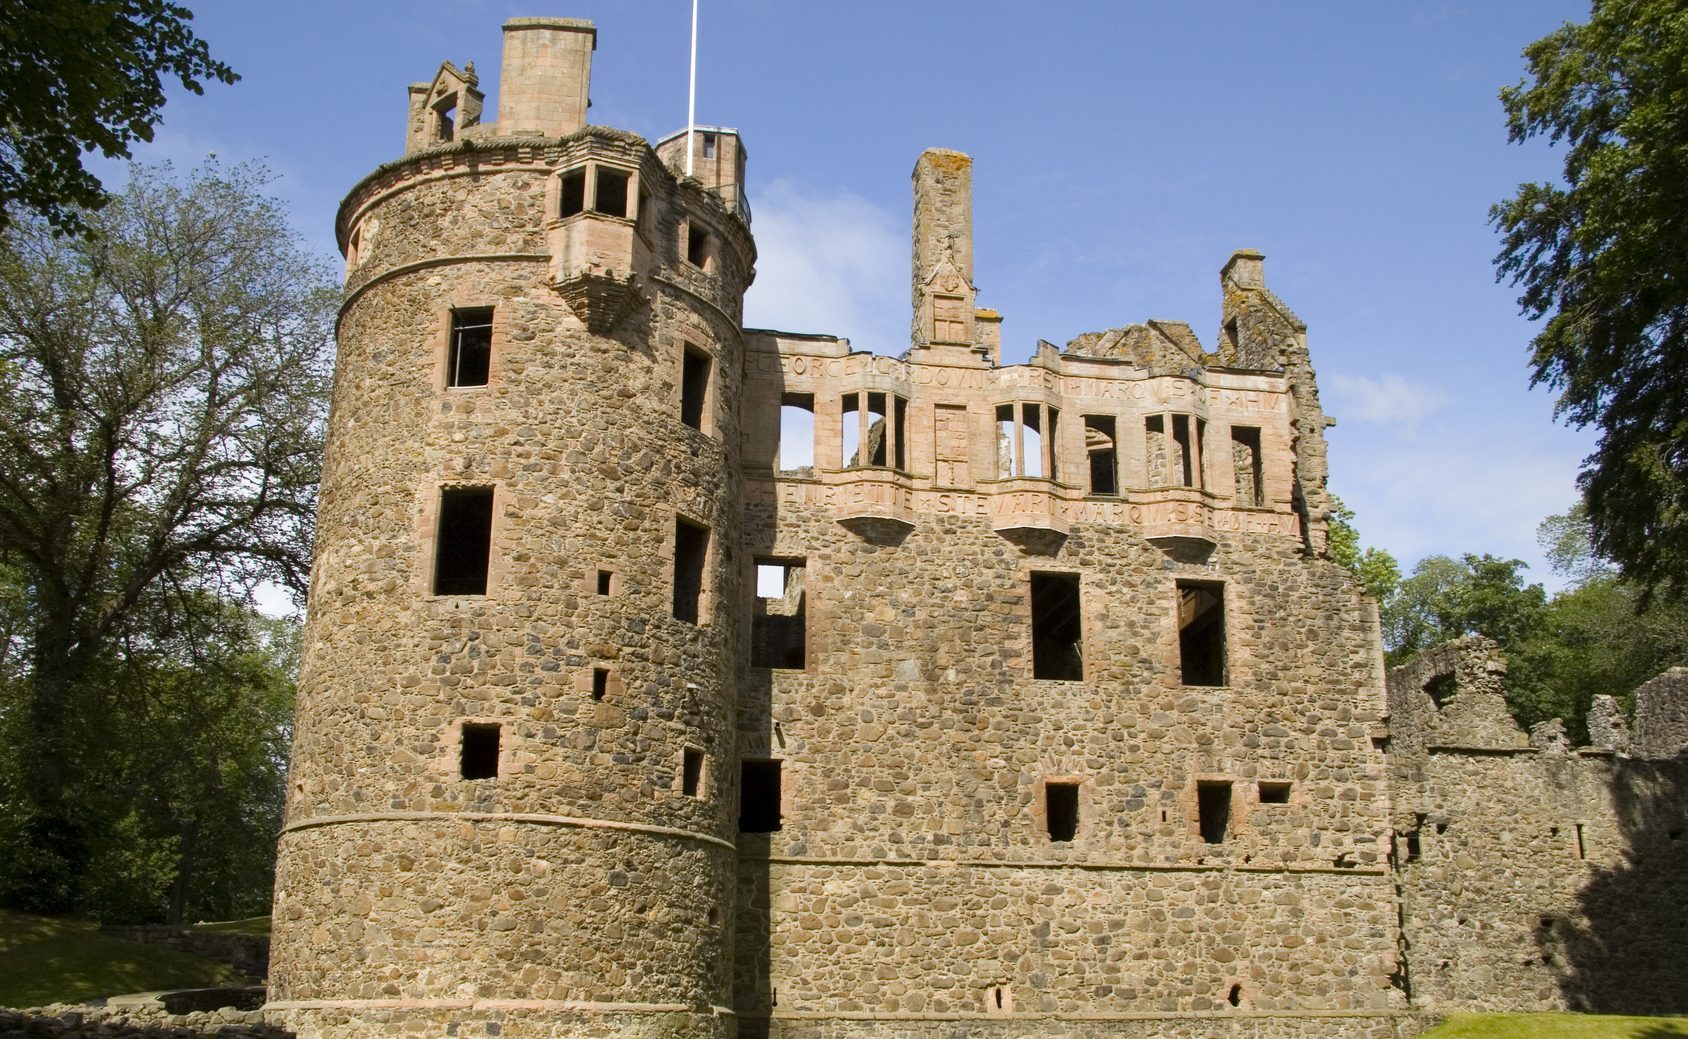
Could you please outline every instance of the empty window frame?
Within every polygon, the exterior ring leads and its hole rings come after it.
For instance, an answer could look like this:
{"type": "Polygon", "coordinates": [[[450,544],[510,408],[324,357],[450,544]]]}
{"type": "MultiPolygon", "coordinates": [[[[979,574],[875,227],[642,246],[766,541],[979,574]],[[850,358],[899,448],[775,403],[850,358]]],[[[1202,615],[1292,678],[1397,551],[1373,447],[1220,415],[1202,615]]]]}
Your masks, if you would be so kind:
{"type": "Polygon", "coordinates": [[[1059,414],[1058,409],[1036,402],[1017,402],[998,406],[996,410],[998,437],[998,477],[1004,479],[1018,477],[1057,477],[1055,438],[1059,414]]]}
{"type": "Polygon", "coordinates": [[[1148,415],[1145,420],[1145,434],[1149,481],[1152,486],[1177,486],[1202,487],[1201,445],[1206,423],[1190,415],[1178,414],[1148,415]]]}
{"type": "Polygon", "coordinates": [[[615,575],[613,571],[600,569],[596,572],[595,589],[598,596],[609,596],[613,594],[615,583],[615,575]]]}
{"type": "Polygon", "coordinates": [[[781,760],[746,760],[741,762],[740,798],[738,830],[743,833],[767,833],[780,830],[782,826],[780,806],[781,798],[781,760]]]}
{"type": "Polygon", "coordinates": [[[576,215],[584,211],[586,194],[586,169],[583,167],[563,172],[559,178],[559,216],[564,218],[576,215]]]}
{"type": "Polygon", "coordinates": [[[815,435],[814,395],[801,393],[786,393],[782,395],[779,417],[778,439],[774,467],[780,473],[801,476],[813,476],[815,435]]]}
{"type": "Polygon", "coordinates": [[[487,589],[494,497],[494,489],[490,487],[463,487],[441,489],[436,532],[433,590],[434,595],[484,595],[487,589]]]}
{"type": "Polygon", "coordinates": [[[1258,800],[1260,804],[1289,804],[1292,784],[1288,781],[1259,781],[1257,788],[1258,800]]]}
{"type": "Polygon", "coordinates": [[[610,673],[607,668],[594,668],[592,672],[591,697],[595,702],[604,700],[608,692],[610,673]]]}
{"type": "Polygon", "coordinates": [[[467,781],[497,778],[500,752],[500,725],[496,723],[464,723],[461,728],[460,749],[460,776],[467,781]]]}
{"type": "Polygon", "coordinates": [[[1030,575],[1031,592],[1033,678],[1078,681],[1083,679],[1082,646],[1082,615],[1080,603],[1080,578],[1078,574],[1034,572],[1030,575]]]}
{"type": "Polygon", "coordinates": [[[1229,827],[1231,811],[1232,784],[1228,781],[1202,781],[1197,783],[1197,801],[1199,832],[1205,843],[1219,844],[1224,842],[1229,827]]]}
{"type": "Polygon", "coordinates": [[[803,560],[757,560],[756,565],[756,586],[751,623],[751,666],[800,670],[806,667],[806,568],[803,560]]]}
{"type": "Polygon", "coordinates": [[[706,132],[702,134],[702,157],[705,159],[713,159],[717,157],[717,135],[714,133],[706,132]]]}
{"type": "Polygon", "coordinates": [[[700,749],[687,748],[683,750],[681,776],[681,793],[685,796],[700,797],[701,793],[704,761],[704,754],[700,749]]]}
{"type": "Polygon", "coordinates": [[[1223,585],[1180,581],[1177,585],[1177,603],[1181,680],[1184,685],[1221,686],[1227,683],[1225,606],[1223,585]]]}
{"type": "Polygon", "coordinates": [[[686,261],[699,268],[709,269],[712,251],[711,237],[707,231],[688,220],[686,231],[686,261]]]}
{"type": "Polygon", "coordinates": [[[690,344],[685,345],[682,359],[680,416],[682,423],[694,429],[704,430],[712,364],[710,356],[701,349],[690,344]]]}
{"type": "Polygon", "coordinates": [[[449,142],[453,140],[455,135],[456,95],[452,93],[445,102],[434,109],[435,115],[435,135],[437,140],[443,142],[449,142]]]}
{"type": "Polygon", "coordinates": [[[1079,826],[1080,814],[1079,784],[1074,782],[1047,782],[1045,786],[1045,811],[1047,832],[1051,842],[1063,843],[1073,841],[1079,826]]]}
{"type": "Polygon", "coordinates": [[[490,308],[452,309],[449,330],[446,382],[447,387],[473,387],[486,386],[489,380],[494,310],[490,308]]]}
{"type": "Polygon", "coordinates": [[[1255,427],[1232,427],[1231,432],[1235,485],[1234,500],[1237,507],[1256,508],[1265,506],[1261,453],[1261,430],[1255,427]]]}
{"type": "Polygon", "coordinates": [[[1084,430],[1089,476],[1089,494],[1112,496],[1118,494],[1118,456],[1116,434],[1116,419],[1111,416],[1083,416],[1084,430]]]}
{"type": "Polygon", "coordinates": [[[593,206],[594,210],[602,214],[620,217],[628,217],[628,200],[631,175],[627,172],[600,165],[596,167],[596,179],[593,206]]]}
{"type": "Polygon", "coordinates": [[[675,528],[673,584],[673,614],[675,618],[692,623],[699,623],[710,534],[709,528],[677,516],[675,528]]]}
{"type": "Polygon", "coordinates": [[[906,458],[905,431],[907,412],[907,399],[891,394],[869,392],[844,394],[841,399],[841,458],[845,467],[904,467],[906,458]]]}

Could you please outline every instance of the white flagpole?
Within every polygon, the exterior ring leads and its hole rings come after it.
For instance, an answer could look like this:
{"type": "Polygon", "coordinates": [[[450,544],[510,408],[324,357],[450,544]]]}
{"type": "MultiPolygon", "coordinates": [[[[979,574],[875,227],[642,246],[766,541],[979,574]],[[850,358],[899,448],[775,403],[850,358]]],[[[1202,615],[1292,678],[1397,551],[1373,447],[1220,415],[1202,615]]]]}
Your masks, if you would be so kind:
{"type": "Polygon", "coordinates": [[[686,175],[693,176],[693,139],[695,124],[696,74],[697,64],[697,42],[698,0],[692,0],[692,18],[688,121],[686,143],[686,175]]]}

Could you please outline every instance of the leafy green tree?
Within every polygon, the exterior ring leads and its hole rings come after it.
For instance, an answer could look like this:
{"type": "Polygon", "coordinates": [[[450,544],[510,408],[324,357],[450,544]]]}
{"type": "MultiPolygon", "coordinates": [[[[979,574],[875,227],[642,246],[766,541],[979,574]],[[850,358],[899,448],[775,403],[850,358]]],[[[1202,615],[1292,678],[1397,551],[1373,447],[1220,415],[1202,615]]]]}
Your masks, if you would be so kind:
{"type": "Polygon", "coordinates": [[[239,596],[266,579],[301,591],[307,574],[337,285],[326,265],[306,254],[275,203],[262,195],[262,171],[210,166],[181,181],[165,170],[135,169],[127,190],[87,217],[89,236],[59,237],[42,217],[23,217],[0,236],[0,566],[15,572],[28,621],[14,636],[22,690],[13,709],[33,744],[31,766],[7,797],[26,806],[12,853],[39,865],[40,908],[61,907],[88,864],[90,832],[73,796],[75,776],[88,774],[78,725],[134,652],[176,636],[221,599],[239,596]]]}
{"type": "Polygon", "coordinates": [[[1594,547],[1622,565],[1625,577],[1645,594],[1688,595],[1688,379],[1688,182],[1688,11],[1680,0],[1594,0],[1589,22],[1565,26],[1525,48],[1529,77],[1501,93],[1514,143],[1541,136],[1564,147],[1563,183],[1527,183],[1490,213],[1504,240],[1496,262],[1498,275],[1523,289],[1519,304],[1530,317],[1547,319],[1532,344],[1534,381],[1559,390],[1558,413],[1577,426],[1595,426],[1601,436],[1581,475],[1594,547]]]}
{"type": "Polygon", "coordinates": [[[106,198],[99,181],[82,166],[82,153],[96,150],[107,157],[128,158],[133,140],[151,141],[164,102],[166,81],[172,78],[194,94],[203,93],[201,79],[232,83],[238,78],[227,66],[211,57],[206,43],[196,37],[189,26],[193,14],[185,7],[161,0],[0,0],[0,112],[0,229],[8,225],[14,205],[35,211],[56,227],[75,231],[85,227],[86,210],[100,207],[106,198]]]}

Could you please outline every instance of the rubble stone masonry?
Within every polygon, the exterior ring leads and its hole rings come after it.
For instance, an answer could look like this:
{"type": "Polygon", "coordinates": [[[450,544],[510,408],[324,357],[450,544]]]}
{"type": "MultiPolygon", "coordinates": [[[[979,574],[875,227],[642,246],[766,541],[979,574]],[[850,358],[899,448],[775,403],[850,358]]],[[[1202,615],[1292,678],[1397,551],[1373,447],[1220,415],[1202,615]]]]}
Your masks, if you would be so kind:
{"type": "MultiPolygon", "coordinates": [[[[1626,819],[1669,808],[1673,767],[1530,743],[1488,698],[1499,663],[1451,654],[1387,693],[1375,604],[1326,554],[1325,425],[1301,320],[1267,288],[1261,254],[1239,250],[1220,272],[1220,333],[1206,345],[1187,325],[1162,320],[1091,333],[1004,367],[995,312],[976,308],[968,156],[932,150],[916,163],[911,346],[901,358],[854,352],[846,339],[742,328],[742,298],[755,273],[740,140],[724,127],[658,142],[583,123],[594,30],[575,19],[521,19],[508,25],[499,123],[484,123],[472,64],[412,86],[405,155],[357,184],[339,211],[347,272],[285,827],[280,841],[268,1017],[308,1039],[362,1036],[1287,1037],[1406,1035],[1416,1007],[1599,1005],[1604,980],[1562,971],[1589,882],[1636,865],[1626,819]],[[1527,891],[1497,879],[1527,860],[1527,891]]],[[[1638,955],[1630,986],[1680,1008],[1682,987],[1638,955]]]]}

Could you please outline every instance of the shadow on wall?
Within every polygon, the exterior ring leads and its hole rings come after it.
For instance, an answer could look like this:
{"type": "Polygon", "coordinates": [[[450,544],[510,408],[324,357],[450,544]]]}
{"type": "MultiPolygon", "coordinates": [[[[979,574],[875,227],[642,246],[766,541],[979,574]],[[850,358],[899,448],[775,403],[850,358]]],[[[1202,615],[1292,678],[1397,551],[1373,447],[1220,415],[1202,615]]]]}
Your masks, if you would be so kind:
{"type": "MultiPolygon", "coordinates": [[[[1616,866],[1598,868],[1577,895],[1582,918],[1536,932],[1544,955],[1559,958],[1566,966],[1562,988],[1566,1004],[1576,1010],[1611,1013],[1688,1013],[1688,831],[1688,752],[1668,761],[1617,760],[1612,774],[1610,796],[1626,852],[1616,866]]],[[[1680,1027],[1662,1025],[1645,1033],[1650,1039],[1688,1036],[1680,1027]]]]}

